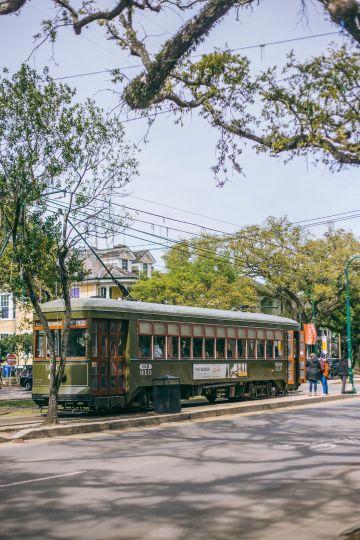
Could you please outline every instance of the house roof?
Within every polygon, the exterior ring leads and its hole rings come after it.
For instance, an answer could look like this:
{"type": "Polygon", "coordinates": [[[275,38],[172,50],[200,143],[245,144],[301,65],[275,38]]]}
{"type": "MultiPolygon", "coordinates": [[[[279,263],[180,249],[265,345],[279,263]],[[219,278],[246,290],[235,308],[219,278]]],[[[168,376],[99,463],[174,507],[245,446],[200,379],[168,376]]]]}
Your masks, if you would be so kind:
{"type": "Polygon", "coordinates": [[[148,250],[141,250],[139,251],[133,251],[134,254],[136,258],[136,261],[134,262],[143,262],[142,259],[146,258],[146,257],[151,260],[152,263],[156,262],[150,251],[148,250]]]}

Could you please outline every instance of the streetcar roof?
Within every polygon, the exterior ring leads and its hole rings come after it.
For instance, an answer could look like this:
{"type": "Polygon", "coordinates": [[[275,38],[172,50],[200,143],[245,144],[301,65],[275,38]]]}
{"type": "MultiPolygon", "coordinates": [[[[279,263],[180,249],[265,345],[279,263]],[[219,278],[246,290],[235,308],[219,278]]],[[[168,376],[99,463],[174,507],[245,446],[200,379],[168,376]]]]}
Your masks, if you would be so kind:
{"type": "MultiPolygon", "coordinates": [[[[294,320],[284,317],[259,313],[243,312],[185,306],[129,301],[119,299],[91,298],[77,298],[71,300],[72,311],[77,312],[96,311],[139,314],[139,318],[154,316],[171,317],[188,317],[194,319],[203,319],[229,321],[241,323],[245,323],[267,325],[279,325],[295,329],[299,329],[299,324],[294,320]]],[[[64,311],[64,300],[55,300],[42,304],[41,306],[44,313],[58,313],[64,311]]]]}

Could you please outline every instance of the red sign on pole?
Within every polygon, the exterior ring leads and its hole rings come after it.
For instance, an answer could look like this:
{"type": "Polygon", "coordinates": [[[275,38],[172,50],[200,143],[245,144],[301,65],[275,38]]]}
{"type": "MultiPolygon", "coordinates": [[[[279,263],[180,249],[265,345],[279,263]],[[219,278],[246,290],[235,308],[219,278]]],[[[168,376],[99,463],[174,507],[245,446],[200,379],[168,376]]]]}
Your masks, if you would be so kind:
{"type": "Polygon", "coordinates": [[[304,329],[305,343],[308,345],[312,345],[316,344],[317,336],[317,334],[315,326],[312,322],[308,324],[304,324],[304,329]]]}
{"type": "Polygon", "coordinates": [[[17,358],[16,354],[9,354],[11,353],[7,354],[7,364],[11,366],[16,365],[17,359],[17,358]]]}

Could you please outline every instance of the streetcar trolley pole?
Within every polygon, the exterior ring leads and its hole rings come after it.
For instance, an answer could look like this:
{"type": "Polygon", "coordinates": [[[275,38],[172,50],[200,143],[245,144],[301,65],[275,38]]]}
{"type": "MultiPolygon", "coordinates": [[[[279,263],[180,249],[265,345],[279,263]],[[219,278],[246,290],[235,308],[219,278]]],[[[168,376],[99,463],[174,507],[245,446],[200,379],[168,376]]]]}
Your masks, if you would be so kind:
{"type": "Polygon", "coordinates": [[[351,263],[356,259],[360,259],[360,255],[353,255],[348,261],[345,267],[346,298],[347,323],[347,347],[348,357],[349,377],[349,381],[352,386],[352,392],[353,394],[357,393],[356,389],[354,385],[354,381],[352,365],[352,348],[351,325],[351,315],[350,304],[349,281],[349,268],[351,263]]]}

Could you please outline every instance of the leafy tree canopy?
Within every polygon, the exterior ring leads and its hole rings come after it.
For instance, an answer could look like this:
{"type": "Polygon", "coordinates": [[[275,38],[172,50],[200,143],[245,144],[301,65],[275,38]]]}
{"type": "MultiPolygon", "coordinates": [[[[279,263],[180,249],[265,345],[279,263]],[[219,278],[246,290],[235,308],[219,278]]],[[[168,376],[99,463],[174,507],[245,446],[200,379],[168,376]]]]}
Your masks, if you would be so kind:
{"type": "Polygon", "coordinates": [[[106,237],[123,225],[123,217],[112,210],[112,200],[127,184],[136,172],[136,162],[132,155],[132,149],[125,143],[123,126],[117,119],[98,108],[91,99],[82,104],[74,101],[75,92],[66,85],[55,83],[46,73],[41,76],[25,65],[10,79],[5,74],[0,81],[0,247],[2,257],[0,275],[0,288],[28,298],[36,312],[45,330],[50,357],[50,401],[48,417],[49,424],[57,420],[56,406],[58,393],[64,373],[71,316],[70,283],[83,278],[82,251],[95,236],[106,237]],[[51,297],[63,298],[65,309],[64,326],[62,330],[60,361],[53,336],[42,311],[40,302],[51,297]]]}
{"type": "MultiPolygon", "coordinates": [[[[297,319],[304,323],[312,320],[312,309],[315,304],[317,321],[320,326],[335,327],[329,323],[333,318],[339,319],[341,313],[345,313],[345,292],[344,267],[351,255],[360,252],[360,242],[352,233],[331,229],[321,237],[314,237],[300,227],[294,226],[285,218],[277,219],[269,217],[261,227],[257,225],[244,227],[234,235],[223,237],[201,237],[191,241],[184,241],[170,249],[165,257],[166,273],[156,273],[152,279],[144,279],[134,286],[133,295],[142,300],[230,309],[242,309],[244,305],[259,309],[259,297],[264,296],[273,300],[274,307],[280,303],[283,314],[297,319]]],[[[351,284],[355,310],[360,287],[360,275],[355,264],[352,268],[351,284]]]]}
{"type": "MultiPolygon", "coordinates": [[[[229,165],[241,172],[239,157],[244,142],[251,141],[257,150],[277,156],[284,153],[286,160],[298,155],[310,154],[328,165],[333,170],[348,166],[358,166],[360,162],[359,115],[359,52],[352,44],[360,43],[360,3],[356,0],[316,0],[325,16],[350,37],[348,48],[336,50],[301,64],[291,55],[283,73],[273,70],[259,74],[251,73],[248,59],[225,50],[208,53],[198,62],[189,61],[189,56],[199,44],[205,41],[210,31],[230,13],[236,14],[240,20],[243,10],[256,9],[258,2],[253,0],[114,0],[106,8],[100,0],[50,0],[56,9],[54,18],[43,22],[42,32],[38,35],[41,44],[46,39],[54,41],[64,26],[71,26],[77,35],[95,23],[101,26],[106,37],[140,60],[144,70],[120,88],[120,95],[130,108],[141,110],[146,117],[150,108],[157,110],[165,102],[178,114],[196,109],[219,131],[218,158],[214,171],[221,183],[227,179],[229,165]],[[185,22],[156,52],[149,41],[151,33],[138,15],[149,12],[154,18],[167,9],[175,10],[185,22]]],[[[0,0],[0,16],[26,9],[30,0],[0,0]]],[[[125,81],[120,69],[115,74],[115,81],[120,83],[125,81]]],[[[299,5],[305,13],[309,2],[299,0],[299,5]]]]}
{"type": "Polygon", "coordinates": [[[239,309],[245,306],[256,307],[256,292],[251,280],[241,275],[237,266],[233,264],[228,247],[220,245],[218,240],[210,237],[205,237],[192,241],[184,241],[169,250],[165,257],[167,272],[163,273],[156,272],[151,279],[142,278],[132,289],[132,297],[145,301],[223,309],[239,309]]]}

